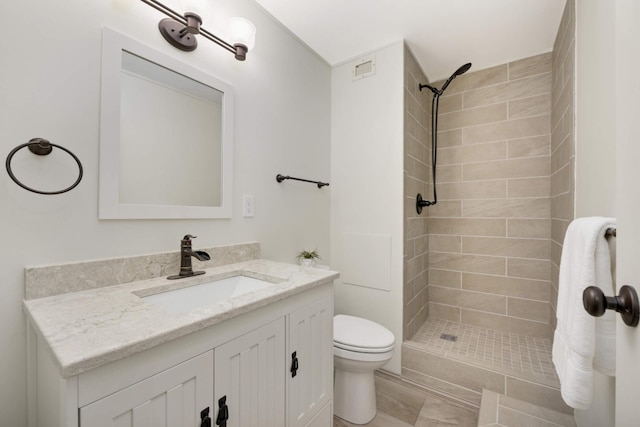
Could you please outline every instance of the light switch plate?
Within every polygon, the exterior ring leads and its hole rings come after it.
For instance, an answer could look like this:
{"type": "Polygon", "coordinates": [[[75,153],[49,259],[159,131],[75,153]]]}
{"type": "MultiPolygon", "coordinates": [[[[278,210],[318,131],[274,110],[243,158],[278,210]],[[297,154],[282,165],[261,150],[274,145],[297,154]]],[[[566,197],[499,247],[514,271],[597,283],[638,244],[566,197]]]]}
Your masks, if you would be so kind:
{"type": "Polygon", "coordinates": [[[252,195],[244,195],[243,198],[243,217],[254,217],[255,215],[255,207],[254,196],[252,195]]]}

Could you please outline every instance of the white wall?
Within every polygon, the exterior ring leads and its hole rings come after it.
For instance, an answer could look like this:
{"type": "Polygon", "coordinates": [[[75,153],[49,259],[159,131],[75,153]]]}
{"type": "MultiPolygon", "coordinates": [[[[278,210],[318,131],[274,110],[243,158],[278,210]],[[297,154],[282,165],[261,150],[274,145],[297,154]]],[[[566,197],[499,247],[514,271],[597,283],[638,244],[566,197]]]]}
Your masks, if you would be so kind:
{"type": "MultiPolygon", "coordinates": [[[[616,170],[615,51],[615,8],[612,4],[595,0],[576,0],[576,134],[575,217],[596,216],[616,216],[616,170]]],[[[588,410],[575,410],[576,423],[580,427],[598,427],[606,425],[614,425],[615,378],[595,372],[594,391],[594,402],[588,410]]]]}
{"type": "MultiPolygon", "coordinates": [[[[332,268],[341,271],[354,267],[343,265],[343,260],[342,245],[344,234],[360,234],[375,239],[381,236],[390,236],[391,243],[390,253],[385,260],[390,274],[390,291],[375,289],[336,282],[335,295],[335,314],[347,314],[364,317],[382,324],[394,333],[396,340],[396,351],[393,359],[385,368],[400,374],[400,353],[402,338],[402,320],[403,200],[403,42],[398,42],[375,52],[376,74],[353,82],[351,72],[354,61],[334,67],[332,71],[332,97],[331,106],[332,127],[331,150],[331,240],[332,268]]],[[[382,267],[372,264],[372,268],[382,267]]]]}
{"type": "Polygon", "coordinates": [[[576,217],[591,216],[615,216],[616,149],[615,140],[615,26],[615,9],[610,3],[597,0],[577,0],[576,5],[576,179],[575,195],[576,217]]]}
{"type": "MultiPolygon", "coordinates": [[[[156,27],[162,15],[139,1],[125,0],[94,1],[72,0],[61,2],[26,0],[17,2],[1,2],[2,15],[8,17],[4,31],[13,36],[0,38],[0,152],[4,158],[14,147],[38,135],[71,149],[84,163],[85,175],[77,189],[60,196],[40,196],[21,189],[3,172],[0,184],[0,271],[0,424],[4,426],[26,425],[25,323],[22,308],[25,267],[178,250],[180,238],[187,232],[198,236],[195,247],[255,241],[261,241],[263,258],[294,262],[295,253],[304,247],[317,248],[329,263],[329,202],[331,189],[289,181],[278,185],[274,177],[279,173],[322,180],[330,177],[330,68],[249,0],[217,0],[209,30],[224,35],[221,24],[230,16],[245,16],[257,26],[257,44],[244,63],[236,61],[231,54],[203,39],[197,51],[188,54],[175,49],[163,40],[156,27]],[[101,33],[105,25],[212,74],[235,87],[234,211],[232,220],[98,220],[98,172],[101,33]],[[255,195],[256,218],[242,218],[242,194],[255,195]]],[[[37,159],[41,162],[53,161],[53,153],[49,159],[37,159]]],[[[51,175],[52,186],[58,180],[51,175]]]]}

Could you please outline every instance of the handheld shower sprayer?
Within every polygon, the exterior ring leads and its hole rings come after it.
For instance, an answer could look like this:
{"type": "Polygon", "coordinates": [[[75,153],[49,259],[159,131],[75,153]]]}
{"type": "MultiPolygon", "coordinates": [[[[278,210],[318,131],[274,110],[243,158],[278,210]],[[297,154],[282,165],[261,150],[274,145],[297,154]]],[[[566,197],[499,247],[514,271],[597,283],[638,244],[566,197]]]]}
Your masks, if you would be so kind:
{"type": "Polygon", "coordinates": [[[472,64],[471,63],[467,63],[457,69],[444,84],[440,90],[440,94],[442,94],[449,85],[456,77],[461,75],[468,71],[470,68],[472,64]]]}
{"type": "Polygon", "coordinates": [[[460,67],[446,80],[441,89],[438,89],[428,84],[419,84],[419,90],[422,91],[422,89],[426,88],[432,91],[436,95],[440,96],[454,79],[458,76],[462,75],[470,69],[472,65],[471,63],[467,63],[460,67]]]}
{"type": "Polygon", "coordinates": [[[421,214],[423,207],[431,206],[437,203],[436,181],[437,147],[437,128],[439,101],[440,96],[454,79],[468,71],[472,65],[471,63],[466,63],[458,68],[445,82],[442,87],[438,89],[428,84],[419,84],[419,90],[428,89],[433,93],[432,106],[432,167],[433,193],[434,197],[433,201],[424,200],[421,194],[418,194],[416,198],[416,210],[418,214],[421,214]]]}

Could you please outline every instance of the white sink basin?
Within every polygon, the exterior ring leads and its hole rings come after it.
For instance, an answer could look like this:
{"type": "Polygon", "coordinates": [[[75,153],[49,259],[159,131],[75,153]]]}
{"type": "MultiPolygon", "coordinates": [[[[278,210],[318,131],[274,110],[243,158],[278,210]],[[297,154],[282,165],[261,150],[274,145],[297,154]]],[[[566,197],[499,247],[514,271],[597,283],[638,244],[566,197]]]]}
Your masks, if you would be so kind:
{"type": "Polygon", "coordinates": [[[185,313],[195,308],[217,303],[251,292],[273,285],[274,283],[242,275],[235,276],[216,280],[184,288],[164,292],[143,297],[144,300],[162,308],[167,311],[176,314],[185,313]]]}

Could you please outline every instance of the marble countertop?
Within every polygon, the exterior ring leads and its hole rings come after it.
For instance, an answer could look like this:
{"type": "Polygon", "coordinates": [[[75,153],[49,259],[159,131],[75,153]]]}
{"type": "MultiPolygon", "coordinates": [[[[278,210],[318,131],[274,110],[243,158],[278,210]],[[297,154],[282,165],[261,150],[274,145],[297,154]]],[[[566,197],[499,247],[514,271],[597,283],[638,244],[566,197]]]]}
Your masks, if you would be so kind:
{"type": "Polygon", "coordinates": [[[168,280],[163,277],[25,301],[24,308],[31,323],[48,344],[60,366],[61,377],[67,378],[170,341],[314,287],[331,282],[339,276],[337,272],[264,260],[254,260],[205,269],[206,274],[178,280],[168,280]],[[204,283],[241,274],[277,283],[261,289],[220,302],[195,308],[184,314],[172,314],[141,298],[145,296],[204,283]]]}

